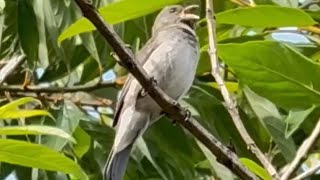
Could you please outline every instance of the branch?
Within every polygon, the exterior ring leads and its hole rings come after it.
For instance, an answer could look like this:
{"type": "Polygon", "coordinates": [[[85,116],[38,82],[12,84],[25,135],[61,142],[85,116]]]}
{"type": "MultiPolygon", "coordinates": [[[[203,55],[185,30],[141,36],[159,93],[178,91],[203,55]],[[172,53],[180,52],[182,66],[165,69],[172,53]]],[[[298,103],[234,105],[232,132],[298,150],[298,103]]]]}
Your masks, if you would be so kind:
{"type": "Polygon", "coordinates": [[[110,45],[121,61],[122,65],[131,73],[148,93],[159,105],[169,117],[177,121],[210,150],[214,154],[218,157],[218,161],[226,166],[241,178],[244,179],[259,179],[244,167],[240,162],[237,156],[225,146],[221,143],[205,129],[193,118],[188,116],[189,112],[185,110],[171,98],[163,92],[154,80],[148,76],[146,72],[134,59],[133,54],[130,49],[126,48],[124,43],[114,31],[110,25],[104,23],[103,18],[98,14],[96,9],[90,4],[89,4],[84,0],[75,0],[85,17],[90,20],[105,39],[110,45]]]}
{"type": "Polygon", "coordinates": [[[68,87],[47,87],[30,85],[25,87],[22,85],[8,85],[0,86],[0,92],[8,91],[11,92],[25,92],[44,93],[51,93],[70,92],[87,91],[91,91],[102,88],[114,87],[118,84],[116,79],[116,81],[108,81],[100,82],[96,84],[92,85],[83,85],[68,87]]]}
{"type": "Polygon", "coordinates": [[[297,152],[295,157],[288,167],[284,172],[282,176],[281,175],[281,180],[285,180],[289,179],[292,174],[305,159],[306,158],[308,153],[318,139],[320,135],[320,119],[319,119],[313,131],[309,137],[301,144],[297,152]]]}
{"type": "Polygon", "coordinates": [[[104,98],[99,97],[89,94],[81,92],[73,93],[54,93],[49,95],[44,93],[39,94],[35,93],[31,93],[23,92],[14,93],[8,92],[9,95],[10,93],[10,97],[31,97],[39,99],[45,101],[50,101],[54,103],[56,103],[63,100],[67,100],[74,103],[75,104],[81,106],[90,106],[95,108],[100,107],[110,107],[113,103],[111,100],[104,98]]]}
{"type": "Polygon", "coordinates": [[[15,68],[24,62],[25,58],[25,56],[23,55],[18,55],[20,56],[15,56],[13,57],[9,60],[3,60],[1,61],[6,61],[7,63],[1,68],[0,73],[0,84],[2,84],[8,76],[12,73],[15,68]]]}
{"type": "Polygon", "coordinates": [[[273,178],[279,179],[277,172],[273,166],[264,155],[257,146],[248,133],[245,128],[242,122],[237,108],[235,102],[231,98],[229,93],[220,74],[219,63],[216,53],[216,48],[215,25],[215,20],[213,19],[214,15],[213,8],[213,4],[212,0],[206,0],[206,16],[208,29],[209,41],[209,48],[208,52],[210,57],[212,69],[212,74],[216,81],[218,86],[220,89],[223,97],[226,103],[227,109],[234,123],[242,138],[245,142],[251,152],[255,154],[262,164],[273,178]]]}
{"type": "Polygon", "coordinates": [[[290,180],[302,180],[306,179],[314,174],[318,171],[320,170],[320,164],[319,164],[315,166],[301,174],[296,177],[290,180]]]}

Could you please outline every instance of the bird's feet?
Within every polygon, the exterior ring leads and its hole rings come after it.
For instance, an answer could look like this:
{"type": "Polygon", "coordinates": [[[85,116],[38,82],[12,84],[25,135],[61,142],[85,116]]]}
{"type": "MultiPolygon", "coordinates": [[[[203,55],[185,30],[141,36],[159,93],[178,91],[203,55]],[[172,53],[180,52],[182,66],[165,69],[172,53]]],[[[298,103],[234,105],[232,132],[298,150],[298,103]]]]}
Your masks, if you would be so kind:
{"type": "MultiPolygon", "coordinates": [[[[178,101],[173,100],[171,103],[179,109],[183,111],[181,112],[184,112],[184,121],[188,121],[189,120],[191,116],[191,112],[186,108],[182,107],[178,102],[178,101]]],[[[176,120],[173,120],[172,123],[174,125],[176,125],[176,120]]]]}

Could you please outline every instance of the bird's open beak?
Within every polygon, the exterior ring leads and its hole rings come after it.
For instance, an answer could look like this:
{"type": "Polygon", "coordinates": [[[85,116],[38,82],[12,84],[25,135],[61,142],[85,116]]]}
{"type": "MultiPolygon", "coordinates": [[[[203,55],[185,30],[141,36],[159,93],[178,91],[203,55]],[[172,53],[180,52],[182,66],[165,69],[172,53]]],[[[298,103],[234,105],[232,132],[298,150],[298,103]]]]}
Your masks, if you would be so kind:
{"type": "Polygon", "coordinates": [[[182,12],[180,16],[183,21],[195,21],[199,19],[201,18],[197,15],[193,14],[194,10],[195,10],[200,7],[197,5],[190,5],[186,7],[185,7],[182,12]]]}

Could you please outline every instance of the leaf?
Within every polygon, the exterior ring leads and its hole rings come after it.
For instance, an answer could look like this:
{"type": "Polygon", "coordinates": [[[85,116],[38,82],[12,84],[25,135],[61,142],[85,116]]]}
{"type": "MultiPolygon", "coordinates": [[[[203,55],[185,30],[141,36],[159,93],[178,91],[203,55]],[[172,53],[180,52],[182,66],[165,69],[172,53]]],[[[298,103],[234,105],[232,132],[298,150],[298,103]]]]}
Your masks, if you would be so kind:
{"type": "MultiPolygon", "coordinates": [[[[114,24],[122,22],[127,20],[136,18],[153,12],[165,6],[170,4],[174,4],[179,2],[182,0],[159,0],[155,1],[143,0],[123,0],[110,4],[106,5],[106,6],[99,9],[99,11],[104,20],[110,24],[114,24]]],[[[62,32],[58,39],[59,44],[64,40],[78,34],[85,32],[91,31],[95,29],[93,25],[85,18],[81,18],[62,32]]]]}
{"type": "Polygon", "coordinates": [[[38,100],[34,98],[28,97],[23,97],[25,98],[21,98],[6,104],[7,105],[4,105],[0,107],[0,115],[2,111],[14,109],[18,108],[21,104],[22,105],[29,103],[36,103],[41,105],[41,102],[38,100]]]}
{"type": "Polygon", "coordinates": [[[272,178],[266,170],[262,167],[253,161],[249,159],[245,158],[240,158],[240,162],[247,167],[250,171],[254,173],[264,180],[272,180],[272,178]]]}
{"type": "Polygon", "coordinates": [[[217,162],[216,157],[202,144],[198,141],[197,142],[197,143],[200,148],[206,157],[209,161],[212,167],[212,172],[213,170],[216,178],[217,176],[217,179],[223,179],[227,180],[236,179],[236,178],[231,172],[229,169],[217,162]]]}
{"type": "Polygon", "coordinates": [[[287,138],[285,136],[285,122],[283,121],[281,116],[276,107],[276,106],[266,99],[256,94],[250,89],[246,86],[243,90],[248,101],[252,109],[260,121],[265,127],[273,139],[273,140],[278,146],[287,162],[291,162],[295,155],[296,151],[295,143],[291,137],[287,138]]]}
{"type": "MultiPolygon", "coordinates": [[[[0,16],[2,14],[5,7],[5,1],[4,0],[0,0],[0,16]]],[[[1,39],[0,37],[0,41],[1,43],[1,39]]]]}
{"type": "Polygon", "coordinates": [[[320,73],[320,65],[307,58],[290,47],[279,42],[265,41],[257,41],[238,44],[224,44],[218,45],[218,54],[221,59],[234,70],[235,73],[241,81],[247,85],[258,94],[267,98],[283,108],[308,108],[313,104],[320,104],[320,79],[315,75],[320,73]]]}
{"type": "Polygon", "coordinates": [[[286,138],[290,137],[300,126],[303,122],[308,116],[315,108],[315,106],[313,106],[305,110],[290,110],[288,115],[285,120],[286,124],[286,130],[285,132],[286,138]]]}
{"type": "Polygon", "coordinates": [[[6,104],[0,107],[0,119],[6,119],[25,118],[37,116],[48,116],[52,118],[53,118],[50,114],[50,113],[44,110],[23,110],[19,109],[19,106],[25,104],[32,102],[40,104],[42,103],[38,100],[30,97],[24,97],[26,98],[21,98],[19,99],[6,104]]]}
{"type": "Polygon", "coordinates": [[[83,128],[77,127],[73,135],[77,142],[73,147],[73,151],[74,151],[78,158],[82,158],[83,155],[88,151],[90,147],[91,140],[90,136],[82,129],[83,128]]]}
{"type": "Polygon", "coordinates": [[[52,150],[45,146],[37,144],[34,144],[22,141],[6,139],[0,139],[0,161],[3,162],[20,165],[30,167],[43,169],[53,171],[57,171],[66,173],[74,175],[78,178],[83,180],[88,179],[85,174],[77,164],[70,159],[64,156],[57,152],[52,150]]]}
{"type": "Polygon", "coordinates": [[[158,172],[161,175],[162,179],[167,180],[168,180],[168,179],[163,171],[156,162],[151,155],[148,147],[146,143],[143,138],[138,138],[138,139],[136,143],[137,146],[144,156],[146,156],[146,157],[158,172]]]}
{"type": "Polygon", "coordinates": [[[1,112],[0,116],[0,120],[9,119],[27,118],[37,116],[48,116],[52,118],[53,118],[50,114],[50,113],[44,110],[22,110],[16,109],[18,110],[9,110],[2,112],[1,112]]]}
{"type": "Polygon", "coordinates": [[[112,148],[114,136],[114,131],[111,127],[104,125],[97,123],[99,122],[91,121],[80,121],[79,125],[91,138],[97,142],[106,150],[108,150],[112,148]]]}
{"type": "Polygon", "coordinates": [[[42,134],[43,135],[52,135],[61,137],[73,142],[75,142],[75,140],[68,134],[64,131],[58,128],[53,127],[49,126],[39,125],[29,125],[27,126],[14,126],[0,127],[0,134],[3,135],[23,135],[27,134],[38,135],[42,134]]]}
{"type": "MultiPolygon", "coordinates": [[[[235,148],[238,155],[251,158],[252,154],[248,151],[247,147],[243,141],[225,107],[219,99],[218,99],[221,94],[218,90],[206,84],[197,83],[193,85],[188,94],[189,95],[183,99],[189,104],[188,108],[193,116],[202,124],[220,141],[225,144],[230,144],[230,141],[235,148]]],[[[241,117],[246,119],[244,119],[244,124],[248,130],[250,134],[254,137],[260,137],[259,139],[255,139],[258,144],[262,144],[265,146],[264,140],[259,133],[263,132],[263,128],[261,125],[257,125],[256,121],[249,119],[245,118],[245,116],[241,117]]],[[[269,145],[269,137],[267,141],[269,145]]]]}
{"type": "MultiPolygon", "coordinates": [[[[56,126],[71,135],[75,130],[77,127],[79,123],[80,119],[85,119],[86,115],[81,111],[79,109],[76,105],[68,101],[64,101],[64,106],[60,110],[58,113],[58,117],[56,121],[56,126]]],[[[60,151],[65,145],[68,141],[59,137],[54,137],[51,136],[42,138],[44,140],[44,144],[53,149],[56,150],[60,151]]]]}
{"type": "Polygon", "coordinates": [[[18,12],[17,17],[18,31],[19,37],[21,44],[23,50],[27,56],[28,63],[31,67],[29,68],[33,68],[34,63],[38,60],[38,52],[39,36],[37,27],[37,23],[35,14],[32,7],[28,2],[27,0],[18,0],[18,8],[17,6],[18,12]]]}
{"type": "Polygon", "coordinates": [[[305,26],[317,24],[308,14],[301,10],[296,8],[292,8],[275,6],[265,5],[254,7],[247,7],[228,10],[217,14],[216,17],[218,23],[227,24],[235,24],[244,26],[261,27],[276,27],[297,26],[305,26]]]}

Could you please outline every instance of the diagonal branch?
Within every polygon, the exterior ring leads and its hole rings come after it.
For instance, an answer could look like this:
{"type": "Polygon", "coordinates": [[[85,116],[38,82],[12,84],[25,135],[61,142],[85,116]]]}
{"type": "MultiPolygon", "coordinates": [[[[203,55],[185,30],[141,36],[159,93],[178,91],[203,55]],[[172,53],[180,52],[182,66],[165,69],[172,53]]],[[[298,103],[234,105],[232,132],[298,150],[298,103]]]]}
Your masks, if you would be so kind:
{"type": "Polygon", "coordinates": [[[23,55],[15,55],[17,56],[13,56],[10,60],[5,60],[8,62],[1,68],[0,73],[0,84],[2,84],[6,79],[14,70],[17,67],[23,63],[25,59],[25,56],[23,55]]]}
{"type": "Polygon", "coordinates": [[[93,23],[93,24],[105,39],[110,45],[121,61],[123,65],[139,82],[142,86],[148,93],[161,107],[168,116],[178,122],[191,133],[201,142],[214,154],[219,158],[218,161],[226,166],[241,178],[244,179],[259,179],[244,167],[240,162],[238,158],[234,153],[221,143],[204,128],[193,118],[188,116],[189,112],[185,110],[171,98],[162,91],[152,78],[148,77],[146,72],[134,59],[133,53],[127,48],[124,43],[120,38],[114,31],[110,25],[104,23],[103,18],[98,14],[96,9],[90,4],[84,0],[75,0],[82,12],[85,17],[93,23]]]}
{"type": "Polygon", "coordinates": [[[212,0],[206,0],[206,14],[208,30],[209,40],[209,50],[208,52],[210,57],[212,69],[212,74],[216,81],[218,86],[220,89],[223,97],[226,103],[227,109],[234,123],[242,138],[245,142],[251,152],[255,154],[262,164],[267,170],[272,177],[276,179],[279,179],[277,172],[273,166],[268,160],[257,146],[246,130],[242,122],[237,108],[235,102],[231,98],[229,93],[220,74],[219,63],[216,53],[216,48],[215,25],[215,20],[213,19],[214,15],[213,8],[213,4],[212,0]]]}
{"type": "Polygon", "coordinates": [[[290,177],[293,173],[298,167],[301,163],[306,157],[308,153],[311,149],[315,143],[316,143],[320,136],[320,119],[319,119],[313,131],[309,137],[301,144],[297,152],[295,157],[286,170],[285,168],[283,175],[281,176],[281,180],[286,180],[290,178],[290,177]]]}
{"type": "Polygon", "coordinates": [[[320,164],[317,165],[311,168],[303,173],[302,173],[294,178],[290,180],[302,180],[306,179],[311,176],[315,174],[316,172],[320,170],[320,164]]]}

